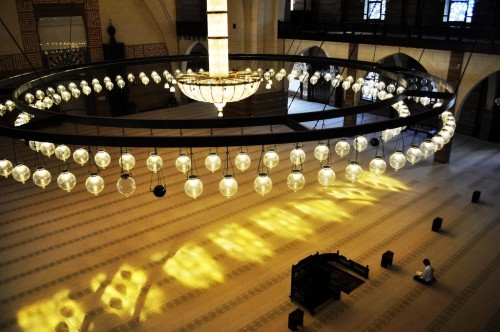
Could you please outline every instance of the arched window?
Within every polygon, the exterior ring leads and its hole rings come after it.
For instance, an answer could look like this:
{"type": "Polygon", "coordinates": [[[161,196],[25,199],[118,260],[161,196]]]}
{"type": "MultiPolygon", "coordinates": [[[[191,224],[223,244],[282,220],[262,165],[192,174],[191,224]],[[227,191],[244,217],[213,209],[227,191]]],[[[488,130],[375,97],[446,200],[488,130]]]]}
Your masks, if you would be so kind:
{"type": "Polygon", "coordinates": [[[365,0],[364,15],[364,19],[367,20],[385,20],[386,4],[386,0],[365,0]]]}
{"type": "Polygon", "coordinates": [[[475,0],[447,0],[446,2],[445,9],[443,17],[443,22],[460,22],[471,23],[473,15],[475,0]]]}

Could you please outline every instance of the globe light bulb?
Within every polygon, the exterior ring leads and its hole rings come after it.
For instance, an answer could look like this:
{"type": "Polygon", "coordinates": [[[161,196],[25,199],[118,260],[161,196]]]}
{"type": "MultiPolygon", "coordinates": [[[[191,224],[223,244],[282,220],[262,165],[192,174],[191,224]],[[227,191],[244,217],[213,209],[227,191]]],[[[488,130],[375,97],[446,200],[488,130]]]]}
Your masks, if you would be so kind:
{"type": "Polygon", "coordinates": [[[48,171],[43,167],[38,167],[36,171],[33,174],[32,179],[35,184],[36,185],[42,188],[45,188],[51,181],[51,175],[49,171],[48,171]]]}
{"type": "Polygon", "coordinates": [[[75,175],[68,170],[62,170],[60,174],[57,179],[58,186],[63,190],[69,192],[75,187],[77,182],[76,179],[75,175]]]}
{"type": "Polygon", "coordinates": [[[120,178],[117,182],[117,190],[118,192],[126,197],[128,197],[133,194],[136,188],[136,183],[134,179],[128,174],[125,173],[120,176],[120,178]]]}
{"type": "Polygon", "coordinates": [[[163,159],[155,153],[152,153],[148,158],[146,162],[147,168],[151,171],[155,173],[156,173],[162,168],[163,164],[163,159]]]}
{"type": "Polygon", "coordinates": [[[177,157],[175,164],[177,170],[185,174],[187,172],[191,169],[191,160],[186,154],[182,153],[177,157]]]}
{"type": "Polygon", "coordinates": [[[350,145],[347,141],[346,139],[341,139],[336,143],[335,148],[335,150],[338,156],[343,157],[350,153],[350,145]]]}
{"type": "Polygon", "coordinates": [[[375,158],[371,160],[369,165],[369,169],[371,173],[377,175],[381,175],[385,173],[387,166],[385,160],[380,156],[376,156],[375,158]]]}
{"type": "Polygon", "coordinates": [[[300,165],[304,162],[306,157],[305,153],[302,148],[297,146],[291,151],[290,156],[290,161],[291,161],[293,165],[300,165]]]}
{"type": "Polygon", "coordinates": [[[422,152],[424,158],[428,158],[428,157],[433,155],[434,154],[436,150],[436,146],[435,145],[430,139],[426,140],[420,144],[420,148],[422,152]]]}
{"type": "Polygon", "coordinates": [[[249,168],[251,164],[251,159],[247,153],[242,151],[236,156],[235,160],[235,164],[236,168],[243,172],[249,168]]]}
{"type": "Polygon", "coordinates": [[[73,153],[73,158],[75,162],[83,166],[84,164],[88,162],[89,158],[89,152],[82,148],[77,148],[73,153]]]}
{"type": "Polygon", "coordinates": [[[237,182],[231,174],[226,174],[220,182],[219,185],[219,190],[222,195],[228,198],[229,198],[233,197],[236,193],[238,189],[238,184],[237,182]]]}
{"type": "Polygon", "coordinates": [[[135,157],[131,154],[128,152],[126,152],[122,154],[122,155],[119,159],[119,164],[123,169],[124,170],[129,171],[135,167],[135,157]]]}
{"type": "Polygon", "coordinates": [[[221,160],[219,156],[215,152],[211,152],[205,159],[205,167],[210,171],[213,173],[218,170],[221,166],[221,160]]]}
{"type": "Polygon", "coordinates": [[[274,168],[275,167],[279,164],[279,156],[275,150],[273,149],[269,149],[264,155],[263,159],[264,165],[270,169],[274,168]]]}
{"type": "Polygon", "coordinates": [[[19,163],[13,168],[11,173],[13,178],[17,181],[23,183],[23,184],[28,180],[31,175],[31,173],[29,169],[25,164],[19,163]]]}
{"type": "Polygon", "coordinates": [[[329,150],[328,146],[324,143],[320,143],[315,147],[314,154],[315,158],[320,161],[323,161],[327,159],[329,155],[329,150]]]}
{"type": "Polygon", "coordinates": [[[6,178],[12,173],[13,167],[13,163],[8,160],[4,158],[5,159],[0,159],[0,175],[5,177],[6,178]]]}
{"type": "Polygon", "coordinates": [[[85,183],[86,188],[88,192],[97,196],[104,188],[104,182],[103,178],[96,173],[91,173],[87,179],[85,183]]]}
{"type": "Polygon", "coordinates": [[[65,161],[71,156],[71,152],[69,148],[65,145],[58,145],[56,148],[54,153],[57,159],[64,161],[65,161]]]}
{"type": "Polygon", "coordinates": [[[319,172],[318,171],[317,179],[320,185],[324,187],[328,187],[333,186],[334,183],[336,179],[336,175],[334,171],[331,169],[331,165],[323,165],[319,172]]]}
{"type": "Polygon", "coordinates": [[[40,144],[40,149],[41,153],[48,157],[50,157],[55,151],[55,145],[52,143],[48,142],[44,142],[40,144]]]}
{"type": "Polygon", "coordinates": [[[402,151],[396,151],[390,156],[389,161],[390,166],[396,170],[397,171],[404,167],[406,164],[406,158],[402,151]]]}
{"type": "Polygon", "coordinates": [[[301,189],[305,186],[305,178],[301,171],[297,170],[294,170],[288,175],[287,180],[287,186],[292,190],[295,192],[301,189]]]}
{"type": "Polygon", "coordinates": [[[98,151],[94,157],[94,160],[97,166],[104,169],[109,166],[109,165],[111,161],[111,156],[104,150],[98,150],[98,151]]]}
{"type": "Polygon", "coordinates": [[[406,152],[406,158],[412,165],[418,162],[422,159],[423,155],[423,153],[419,146],[411,146],[406,152]]]}
{"type": "Polygon", "coordinates": [[[358,151],[358,152],[362,152],[363,151],[367,148],[368,144],[366,137],[362,136],[356,136],[353,143],[354,149],[358,151]]]}
{"type": "Polygon", "coordinates": [[[358,162],[352,161],[348,164],[348,165],[345,170],[345,173],[346,179],[354,183],[356,181],[360,179],[362,175],[363,170],[362,169],[358,162]]]}
{"type": "Polygon", "coordinates": [[[190,175],[185,183],[184,188],[186,194],[194,199],[195,199],[201,195],[203,191],[203,185],[201,181],[198,177],[197,175],[190,175]]]}
{"type": "Polygon", "coordinates": [[[268,173],[260,173],[254,181],[254,188],[256,192],[263,196],[271,191],[272,187],[272,181],[267,174],[268,173]]]}

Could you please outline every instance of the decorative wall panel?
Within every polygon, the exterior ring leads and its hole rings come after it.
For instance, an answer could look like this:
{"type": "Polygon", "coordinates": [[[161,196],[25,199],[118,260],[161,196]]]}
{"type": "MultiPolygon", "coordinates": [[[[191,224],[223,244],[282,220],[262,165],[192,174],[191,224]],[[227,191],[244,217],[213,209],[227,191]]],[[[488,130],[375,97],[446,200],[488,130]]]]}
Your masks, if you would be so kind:
{"type": "Polygon", "coordinates": [[[155,43],[153,44],[145,44],[129,45],[125,45],[125,54],[126,58],[137,58],[146,57],[163,56],[167,56],[167,50],[165,44],[161,43],[155,43]]]}

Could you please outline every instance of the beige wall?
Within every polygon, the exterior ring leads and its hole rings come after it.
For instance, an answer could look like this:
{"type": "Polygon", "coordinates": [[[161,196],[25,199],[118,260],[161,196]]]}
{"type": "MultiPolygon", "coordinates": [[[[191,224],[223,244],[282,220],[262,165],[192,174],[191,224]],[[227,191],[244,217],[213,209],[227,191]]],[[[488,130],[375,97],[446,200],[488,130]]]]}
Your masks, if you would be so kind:
{"type": "MultiPolygon", "coordinates": [[[[0,16],[10,31],[13,35],[18,44],[22,47],[22,41],[16,4],[16,0],[0,0],[0,16]]],[[[16,54],[21,53],[4,27],[0,23],[0,55],[5,55],[16,54]]]]}

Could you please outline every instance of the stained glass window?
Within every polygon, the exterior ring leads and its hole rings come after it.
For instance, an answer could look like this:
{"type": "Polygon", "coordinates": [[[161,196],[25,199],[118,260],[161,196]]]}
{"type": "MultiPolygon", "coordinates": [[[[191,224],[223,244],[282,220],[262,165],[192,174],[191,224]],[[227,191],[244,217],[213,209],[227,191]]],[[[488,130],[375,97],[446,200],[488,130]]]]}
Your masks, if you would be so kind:
{"type": "Polygon", "coordinates": [[[447,0],[445,7],[445,10],[443,18],[443,22],[462,22],[471,23],[473,15],[474,7],[476,0],[447,0]]]}
{"type": "Polygon", "coordinates": [[[386,0],[365,0],[364,15],[364,19],[367,20],[385,20],[386,4],[386,0]]]}

